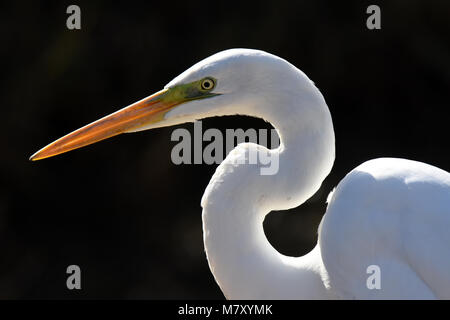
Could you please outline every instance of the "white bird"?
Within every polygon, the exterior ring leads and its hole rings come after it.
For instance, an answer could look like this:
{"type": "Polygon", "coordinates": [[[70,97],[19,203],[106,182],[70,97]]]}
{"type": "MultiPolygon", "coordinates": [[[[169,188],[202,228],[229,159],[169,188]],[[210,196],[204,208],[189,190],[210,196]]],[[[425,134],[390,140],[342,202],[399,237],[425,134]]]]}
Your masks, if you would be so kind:
{"type": "Polygon", "coordinates": [[[314,194],[331,170],[335,156],[335,139],[331,115],[323,97],[312,81],[301,71],[285,60],[262,51],[245,49],[231,49],[216,54],[196,64],[174,79],[161,91],[65,136],[37,152],[30,159],[37,160],[65,152],[122,133],[174,125],[214,116],[233,115],[247,115],[263,119],[271,123],[277,130],[282,144],[276,149],[270,150],[252,143],[244,143],[237,146],[218,167],[202,197],[204,244],[210,269],[227,299],[450,299],[450,174],[442,169],[423,163],[404,159],[384,158],[367,161],[348,173],[329,197],[328,207],[319,227],[317,244],[311,252],[301,257],[291,257],[280,254],[270,245],[263,231],[263,219],[271,210],[285,210],[299,206],[314,194]],[[279,158],[279,169],[275,175],[262,175],[260,170],[263,164],[251,164],[247,161],[252,151],[259,156],[268,153],[279,158]],[[370,286],[371,269],[376,267],[378,284],[375,288],[370,286]]]}

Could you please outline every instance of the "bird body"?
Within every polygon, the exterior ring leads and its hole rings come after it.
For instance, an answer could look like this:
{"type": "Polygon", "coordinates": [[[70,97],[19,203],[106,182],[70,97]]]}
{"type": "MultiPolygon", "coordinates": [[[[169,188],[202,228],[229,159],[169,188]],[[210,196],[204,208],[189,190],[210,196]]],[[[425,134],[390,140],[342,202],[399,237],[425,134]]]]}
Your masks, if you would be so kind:
{"type": "Polygon", "coordinates": [[[310,253],[301,257],[288,257],[277,252],[266,239],[263,228],[264,217],[272,210],[285,210],[299,206],[315,193],[331,170],[335,156],[335,140],[332,118],[324,98],[311,80],[301,71],[285,60],[262,51],[245,49],[234,49],[221,52],[201,61],[174,79],[161,91],[132,105],[82,128],[56,141],[33,155],[32,159],[37,160],[80,147],[120,133],[137,131],[179,124],[213,116],[234,115],[246,115],[261,118],[271,123],[278,132],[281,142],[279,147],[273,150],[251,143],[244,143],[237,146],[218,167],[201,200],[205,250],[210,268],[225,297],[232,299],[319,299],[450,298],[450,173],[423,163],[403,159],[385,158],[368,161],[351,171],[339,184],[330,198],[327,210],[319,227],[318,243],[310,253]],[[271,154],[279,161],[278,172],[270,175],[261,174],[262,162],[251,163],[247,161],[252,154],[271,154]],[[381,287],[373,290],[367,286],[368,266],[379,266],[381,274],[381,287]]]}
{"type": "Polygon", "coordinates": [[[365,162],[350,172],[337,186],[321,224],[319,240],[324,262],[329,275],[330,287],[335,288],[339,296],[347,298],[367,299],[371,298],[388,299],[400,298],[405,299],[450,299],[450,174],[438,168],[416,161],[392,158],[382,158],[365,162]],[[381,271],[381,290],[368,290],[365,281],[368,276],[365,269],[371,265],[378,265],[381,271]]]}

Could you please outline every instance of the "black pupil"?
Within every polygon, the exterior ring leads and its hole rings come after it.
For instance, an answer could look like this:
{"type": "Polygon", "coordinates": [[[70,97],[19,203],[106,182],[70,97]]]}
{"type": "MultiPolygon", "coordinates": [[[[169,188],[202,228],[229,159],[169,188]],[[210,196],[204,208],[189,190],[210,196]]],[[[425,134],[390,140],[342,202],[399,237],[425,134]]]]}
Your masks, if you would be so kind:
{"type": "Polygon", "coordinates": [[[208,80],[204,82],[203,85],[205,89],[209,89],[211,86],[211,84],[209,80],[208,80]]]}

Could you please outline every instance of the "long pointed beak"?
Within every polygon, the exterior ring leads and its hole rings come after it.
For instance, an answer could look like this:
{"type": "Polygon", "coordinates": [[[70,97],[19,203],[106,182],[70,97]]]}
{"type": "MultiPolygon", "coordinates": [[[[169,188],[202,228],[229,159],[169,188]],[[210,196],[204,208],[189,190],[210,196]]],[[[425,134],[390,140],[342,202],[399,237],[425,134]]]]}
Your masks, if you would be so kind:
{"type": "Polygon", "coordinates": [[[176,99],[165,99],[169,89],[164,89],[146,98],[120,110],[85,126],[53,142],[32,155],[29,159],[34,161],[50,157],[94,143],[114,136],[128,131],[132,131],[150,123],[158,122],[164,118],[164,114],[172,108],[183,101],[176,99]]]}

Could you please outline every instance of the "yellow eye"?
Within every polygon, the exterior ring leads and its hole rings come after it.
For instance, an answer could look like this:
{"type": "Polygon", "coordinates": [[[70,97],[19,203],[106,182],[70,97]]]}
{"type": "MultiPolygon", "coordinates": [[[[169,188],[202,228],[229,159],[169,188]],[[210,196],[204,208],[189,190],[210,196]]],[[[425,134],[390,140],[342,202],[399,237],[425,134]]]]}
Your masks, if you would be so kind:
{"type": "Polygon", "coordinates": [[[209,78],[206,78],[202,80],[201,84],[201,88],[204,90],[208,91],[213,89],[215,85],[215,83],[213,79],[209,78]]]}

